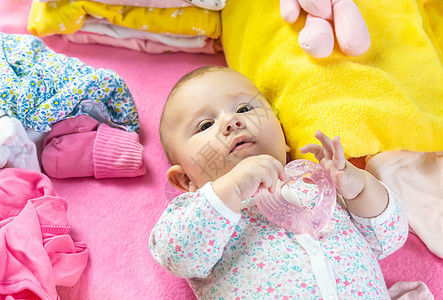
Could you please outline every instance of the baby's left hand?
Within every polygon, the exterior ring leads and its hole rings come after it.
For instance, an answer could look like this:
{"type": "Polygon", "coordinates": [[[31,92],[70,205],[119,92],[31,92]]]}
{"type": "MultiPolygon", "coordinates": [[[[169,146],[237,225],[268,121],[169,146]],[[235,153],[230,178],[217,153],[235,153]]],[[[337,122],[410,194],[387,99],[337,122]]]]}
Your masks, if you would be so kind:
{"type": "Polygon", "coordinates": [[[321,166],[329,172],[332,178],[338,193],[342,195],[347,201],[356,198],[365,188],[365,178],[364,171],[359,169],[346,160],[344,153],[344,151],[338,136],[334,137],[332,140],[319,130],[317,130],[315,136],[321,143],[323,145],[309,144],[299,149],[304,154],[309,153],[313,153],[321,166]]]}

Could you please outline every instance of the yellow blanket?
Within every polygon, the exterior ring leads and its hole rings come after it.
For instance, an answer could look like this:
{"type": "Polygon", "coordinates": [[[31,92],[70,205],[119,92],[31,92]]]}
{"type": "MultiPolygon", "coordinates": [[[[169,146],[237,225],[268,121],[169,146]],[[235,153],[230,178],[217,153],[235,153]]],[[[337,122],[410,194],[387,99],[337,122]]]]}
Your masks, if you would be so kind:
{"type": "Polygon", "coordinates": [[[28,31],[34,35],[39,36],[45,36],[53,34],[72,34],[81,28],[87,15],[97,18],[105,18],[115,25],[157,33],[165,33],[189,35],[206,35],[212,38],[219,38],[221,30],[220,12],[210,11],[195,7],[173,8],[152,8],[131,6],[111,5],[90,1],[73,1],[67,0],[47,2],[40,2],[36,0],[32,4],[29,17],[28,26],[28,31]]]}
{"type": "Polygon", "coordinates": [[[442,51],[438,45],[443,45],[443,0],[426,1],[424,6],[421,0],[387,0],[381,1],[355,0],[367,24],[372,41],[370,50],[361,57],[346,57],[337,47],[329,58],[315,60],[303,52],[298,44],[298,34],[305,24],[305,15],[292,25],[285,23],[280,16],[279,1],[256,0],[252,6],[249,0],[228,1],[222,13],[222,39],[228,65],[251,78],[268,99],[283,125],[293,157],[302,157],[298,149],[307,143],[318,142],[313,138],[315,130],[320,129],[330,136],[340,135],[347,157],[357,157],[389,150],[399,150],[432,151],[443,150],[443,82],[442,51]]]}

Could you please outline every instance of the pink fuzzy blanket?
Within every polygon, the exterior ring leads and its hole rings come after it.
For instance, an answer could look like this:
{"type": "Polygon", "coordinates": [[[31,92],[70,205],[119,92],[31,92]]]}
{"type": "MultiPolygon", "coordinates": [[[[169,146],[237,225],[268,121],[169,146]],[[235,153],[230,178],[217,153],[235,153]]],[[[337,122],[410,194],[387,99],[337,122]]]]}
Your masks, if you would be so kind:
{"type": "MultiPolygon", "coordinates": [[[[152,55],[135,51],[99,45],[77,45],[54,36],[43,39],[45,43],[55,51],[70,56],[74,56],[94,67],[102,67],[114,70],[125,80],[133,96],[140,113],[141,125],[141,141],[145,148],[144,160],[148,169],[147,174],[141,177],[128,179],[110,179],[100,180],[89,178],[54,180],[55,189],[68,203],[68,220],[72,227],[72,236],[77,240],[85,241],[90,249],[90,258],[85,271],[76,285],[69,288],[59,288],[58,292],[62,299],[196,299],[185,280],[170,275],[158,266],[150,255],[148,244],[149,233],[167,205],[173,190],[166,181],[165,172],[169,166],[163,153],[158,134],[158,124],[164,102],[169,91],[177,80],[185,73],[202,65],[213,64],[226,65],[223,55],[164,54],[152,55]]],[[[437,299],[443,299],[443,260],[432,254],[416,236],[411,234],[405,246],[400,250],[382,261],[381,265],[388,287],[398,281],[424,281],[437,299]]],[[[0,5],[1,18],[0,30],[9,33],[26,33],[27,17],[31,0],[1,0],[0,5]]]]}

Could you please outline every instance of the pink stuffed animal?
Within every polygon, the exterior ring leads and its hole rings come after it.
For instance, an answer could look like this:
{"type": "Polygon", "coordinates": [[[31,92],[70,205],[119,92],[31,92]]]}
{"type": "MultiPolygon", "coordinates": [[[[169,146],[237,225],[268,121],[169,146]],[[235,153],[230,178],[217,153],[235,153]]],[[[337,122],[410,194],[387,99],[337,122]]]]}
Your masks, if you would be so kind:
{"type": "Polygon", "coordinates": [[[332,52],[334,45],[334,35],[332,23],[334,21],[335,33],[339,45],[342,52],[350,56],[359,56],[366,52],[370,46],[370,36],[366,25],[357,7],[352,0],[280,0],[280,8],[281,14],[284,20],[289,23],[294,23],[297,19],[302,7],[307,13],[307,17],[305,26],[301,31],[299,35],[299,43],[303,50],[310,55],[317,58],[323,58],[329,56],[332,52]]]}

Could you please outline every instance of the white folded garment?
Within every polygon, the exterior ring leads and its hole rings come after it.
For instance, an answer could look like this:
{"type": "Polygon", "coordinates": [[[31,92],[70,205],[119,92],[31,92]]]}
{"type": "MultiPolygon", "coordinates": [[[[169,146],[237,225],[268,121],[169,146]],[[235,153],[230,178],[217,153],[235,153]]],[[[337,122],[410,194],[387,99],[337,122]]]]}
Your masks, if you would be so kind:
{"type": "Polygon", "coordinates": [[[84,32],[95,33],[109,36],[121,39],[133,38],[140,39],[145,39],[165,44],[171,46],[185,48],[197,48],[204,47],[206,44],[207,36],[203,35],[197,36],[191,36],[168,34],[162,34],[149,32],[142,30],[137,30],[108,23],[104,20],[99,22],[85,21],[81,29],[84,32]]]}
{"type": "Polygon", "coordinates": [[[29,138],[22,124],[18,119],[7,116],[4,111],[0,109],[0,168],[21,168],[40,172],[41,171],[37,156],[36,146],[29,138]]]}

